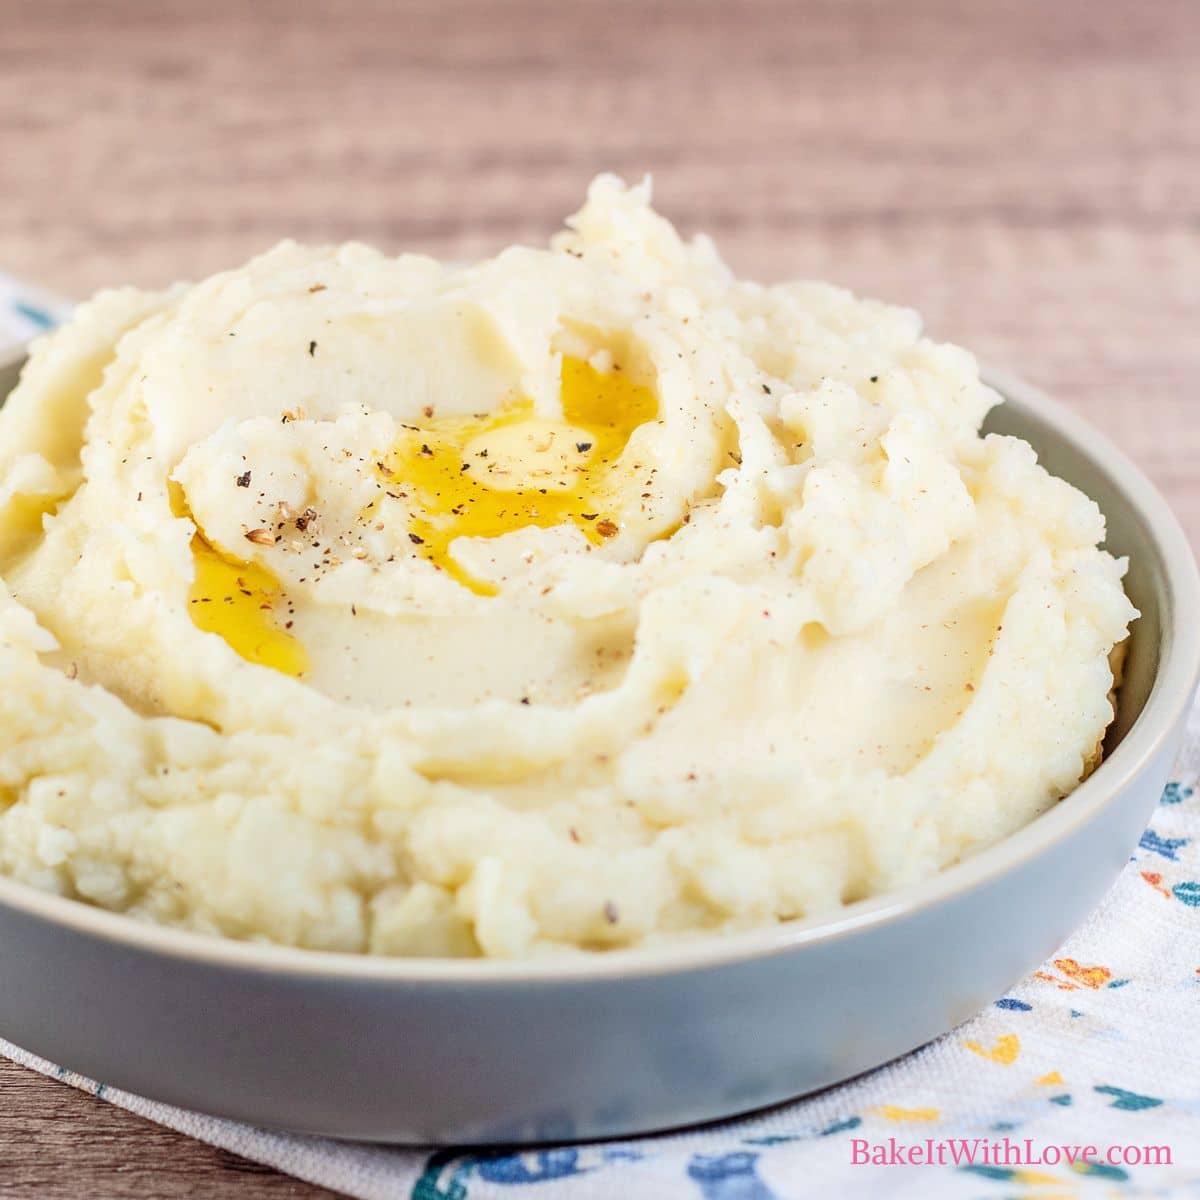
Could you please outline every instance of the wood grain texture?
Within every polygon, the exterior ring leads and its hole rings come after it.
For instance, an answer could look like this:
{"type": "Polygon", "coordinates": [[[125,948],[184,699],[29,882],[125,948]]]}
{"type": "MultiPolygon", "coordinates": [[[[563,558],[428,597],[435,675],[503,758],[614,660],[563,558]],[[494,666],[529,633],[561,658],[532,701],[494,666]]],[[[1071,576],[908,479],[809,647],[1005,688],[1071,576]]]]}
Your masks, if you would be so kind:
{"type": "Polygon", "coordinates": [[[171,1200],[186,1197],[190,1200],[322,1200],[337,1194],[295,1180],[255,1163],[148,1122],[75,1089],[0,1059],[0,1197],[33,1200],[171,1200]]]}
{"type": "MultiPolygon", "coordinates": [[[[727,3],[722,0],[282,0],[143,3],[106,0],[16,0],[0,14],[0,267],[75,296],[120,281],[154,285],[232,265],[286,235],[309,240],[357,239],[455,257],[483,253],[517,239],[543,240],[575,205],[595,171],[654,172],[658,204],[686,230],[713,233],[734,268],[760,277],[821,276],[922,310],[934,335],[960,342],[1054,392],[1106,429],[1161,485],[1200,544],[1200,6],[1192,0],[1023,0],[971,5],[952,0],[727,3]]],[[[271,1173],[247,1174],[231,1159],[11,1066],[0,1066],[0,1193],[22,1196],[318,1195],[271,1173]]]]}

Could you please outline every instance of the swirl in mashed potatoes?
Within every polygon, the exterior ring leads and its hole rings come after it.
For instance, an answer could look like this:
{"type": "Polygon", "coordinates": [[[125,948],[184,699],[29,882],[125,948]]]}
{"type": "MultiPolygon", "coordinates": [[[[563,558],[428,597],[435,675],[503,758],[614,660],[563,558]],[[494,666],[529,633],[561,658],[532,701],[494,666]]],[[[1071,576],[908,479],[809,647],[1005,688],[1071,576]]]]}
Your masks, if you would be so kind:
{"type": "Polygon", "coordinates": [[[811,282],[767,287],[734,279],[705,239],[685,242],[649,206],[648,190],[603,177],[549,250],[515,247],[475,266],[286,243],[237,270],[166,292],[108,291],[38,344],[0,420],[0,869],[17,880],[157,922],[244,939],[390,955],[520,956],[625,946],[797,920],[920,878],[1019,828],[1072,789],[1094,763],[1112,713],[1110,656],[1135,614],[1120,585],[1125,565],[1101,550],[1104,521],[1094,502],[1041,468],[1027,443],[978,433],[995,396],[965,351],[923,339],[917,315],[811,282]]]}

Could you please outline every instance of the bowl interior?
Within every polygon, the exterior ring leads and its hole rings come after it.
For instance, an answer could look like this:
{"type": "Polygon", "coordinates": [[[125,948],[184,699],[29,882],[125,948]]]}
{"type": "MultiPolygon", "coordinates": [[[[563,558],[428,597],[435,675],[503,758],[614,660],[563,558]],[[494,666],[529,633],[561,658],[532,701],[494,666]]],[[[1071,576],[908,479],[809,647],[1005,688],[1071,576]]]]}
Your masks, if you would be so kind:
{"type": "Polygon", "coordinates": [[[0,361],[0,405],[16,385],[21,369],[25,360],[23,354],[9,361],[0,361]]]}

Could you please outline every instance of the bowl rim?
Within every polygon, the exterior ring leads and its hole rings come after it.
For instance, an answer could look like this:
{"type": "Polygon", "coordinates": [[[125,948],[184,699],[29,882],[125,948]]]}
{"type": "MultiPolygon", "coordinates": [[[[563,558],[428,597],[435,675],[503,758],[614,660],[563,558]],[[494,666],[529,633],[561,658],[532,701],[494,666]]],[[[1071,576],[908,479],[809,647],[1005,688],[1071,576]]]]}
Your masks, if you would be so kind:
{"type": "MultiPolygon", "coordinates": [[[[988,884],[1067,838],[1129,785],[1163,747],[1187,712],[1200,675],[1200,622],[1180,620],[1179,615],[1200,610],[1200,575],[1186,536],[1164,497],[1125,453],[1084,419],[1036,388],[1001,370],[984,368],[982,378],[1007,401],[1031,411],[1108,475],[1140,518],[1165,582],[1160,628],[1161,654],[1153,685],[1141,711],[1119,745],[1081,785],[1048,811],[1007,837],[932,876],[848,905],[836,915],[821,915],[788,924],[729,934],[700,934],[665,945],[609,951],[587,955],[505,960],[373,956],[238,940],[153,923],[48,892],[0,875],[0,905],[84,936],[200,966],[313,980],[412,987],[458,985],[482,988],[530,984],[616,983],[634,978],[701,971],[775,957],[811,945],[831,942],[902,919],[988,884]]],[[[23,348],[0,369],[21,364],[23,348]]]]}

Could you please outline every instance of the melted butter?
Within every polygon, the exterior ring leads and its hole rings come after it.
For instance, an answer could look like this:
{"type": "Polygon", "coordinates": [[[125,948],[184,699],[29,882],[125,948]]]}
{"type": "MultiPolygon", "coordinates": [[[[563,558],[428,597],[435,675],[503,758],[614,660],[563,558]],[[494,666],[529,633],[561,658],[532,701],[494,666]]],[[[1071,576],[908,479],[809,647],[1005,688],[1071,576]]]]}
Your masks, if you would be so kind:
{"type": "MultiPolygon", "coordinates": [[[[562,420],[539,418],[528,400],[520,400],[483,416],[442,418],[408,430],[382,466],[388,479],[416,512],[408,530],[420,554],[477,594],[495,594],[495,587],[471,577],[449,554],[450,545],[459,537],[494,537],[531,525],[545,528],[571,522],[595,545],[619,532],[619,481],[614,467],[636,427],[657,418],[658,406],[654,390],[630,381],[618,371],[602,374],[584,360],[569,357],[563,360],[561,383],[562,420]]],[[[197,532],[191,545],[195,574],[188,596],[190,617],[199,630],[219,635],[245,660],[298,677],[310,668],[304,646],[280,624],[286,601],[281,583],[267,568],[223,553],[197,532]]],[[[172,508],[177,516],[192,518],[181,489],[172,481],[169,487],[172,508]]]]}
{"type": "Polygon", "coordinates": [[[536,417],[531,402],[522,399],[483,416],[439,418],[408,429],[381,468],[415,512],[408,531],[421,556],[479,595],[495,595],[496,588],[469,575],[450,555],[451,544],[460,537],[491,538],[529,526],[547,528],[571,522],[595,545],[619,532],[619,486],[615,465],[635,429],[658,416],[658,402],[652,388],[632,382],[619,371],[601,373],[584,360],[564,356],[561,375],[561,421],[536,417]]]}
{"type": "MultiPolygon", "coordinates": [[[[284,604],[283,588],[272,572],[257,564],[238,560],[221,552],[197,532],[190,543],[195,574],[188,595],[189,616],[199,630],[219,635],[244,660],[294,676],[302,675],[309,667],[308,657],[301,643],[281,626],[277,612],[284,604]]],[[[171,480],[169,487],[171,506],[176,515],[194,520],[178,485],[171,480]]]]}
{"type": "Polygon", "coordinates": [[[252,663],[272,668],[288,675],[299,676],[309,668],[307,654],[299,641],[279,625],[274,611],[283,601],[282,588],[275,576],[264,567],[227,558],[197,533],[191,545],[196,574],[189,592],[189,610],[194,624],[203,631],[218,634],[243,658],[252,663]]]}

